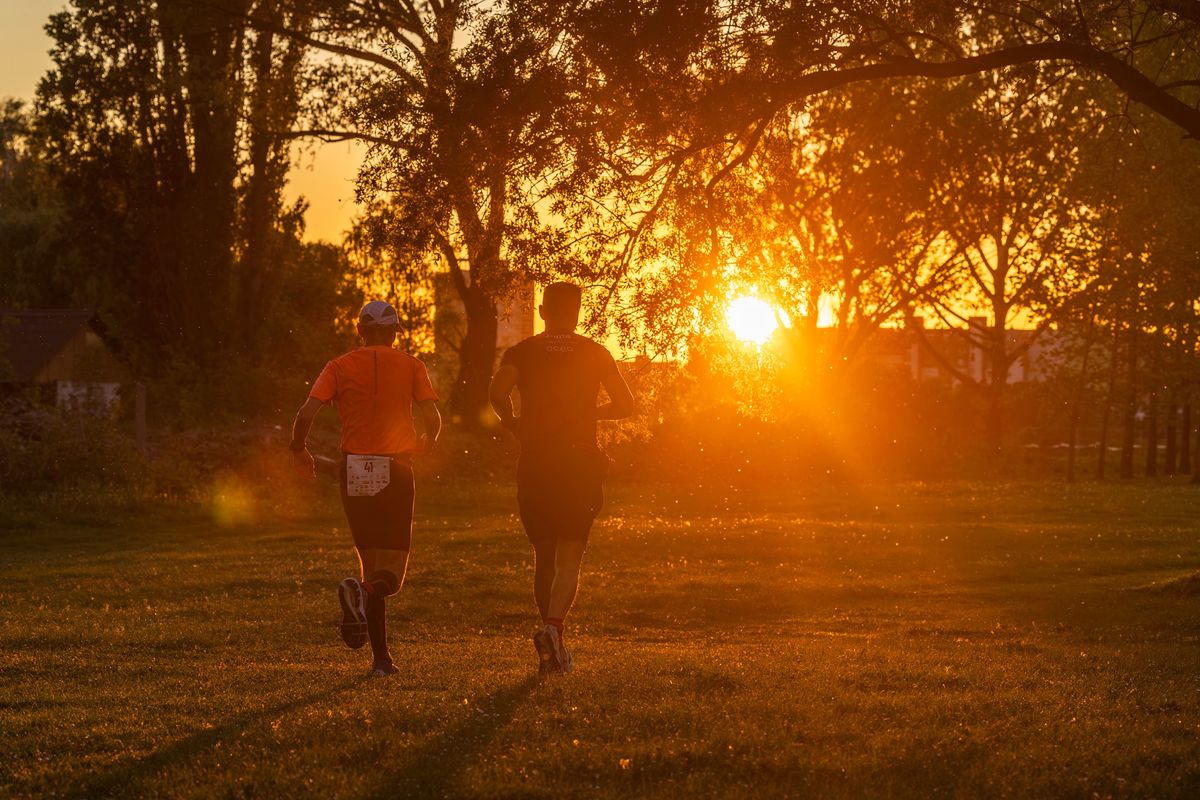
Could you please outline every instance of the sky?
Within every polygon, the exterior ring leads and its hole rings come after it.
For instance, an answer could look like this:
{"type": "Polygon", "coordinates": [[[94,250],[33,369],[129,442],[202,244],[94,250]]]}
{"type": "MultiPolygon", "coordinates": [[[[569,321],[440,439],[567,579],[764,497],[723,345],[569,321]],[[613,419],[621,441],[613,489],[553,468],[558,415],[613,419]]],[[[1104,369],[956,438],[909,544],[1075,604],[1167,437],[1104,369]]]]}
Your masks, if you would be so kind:
{"type": "MultiPolygon", "coordinates": [[[[306,239],[339,241],[355,215],[354,184],[361,149],[351,142],[333,144],[319,144],[314,148],[297,148],[297,164],[290,177],[285,199],[290,202],[302,195],[309,201],[309,210],[306,216],[306,239]]],[[[32,101],[38,81],[52,65],[48,52],[52,43],[43,28],[48,17],[66,6],[65,0],[0,0],[0,99],[12,97],[32,101]]]]}

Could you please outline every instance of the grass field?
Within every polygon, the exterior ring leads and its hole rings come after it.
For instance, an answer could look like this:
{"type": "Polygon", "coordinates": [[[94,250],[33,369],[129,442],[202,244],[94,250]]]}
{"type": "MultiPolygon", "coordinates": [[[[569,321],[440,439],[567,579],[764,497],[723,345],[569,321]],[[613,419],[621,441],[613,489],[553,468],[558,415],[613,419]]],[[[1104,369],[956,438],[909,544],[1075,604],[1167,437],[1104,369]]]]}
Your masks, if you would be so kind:
{"type": "Polygon", "coordinates": [[[0,535],[0,796],[381,797],[1200,797],[1200,493],[1190,486],[924,484],[889,488],[793,487],[772,498],[615,486],[589,552],[585,585],[568,633],[578,670],[540,682],[533,676],[531,568],[506,487],[476,492],[425,485],[409,579],[391,614],[392,649],[404,670],[389,680],[366,679],[368,651],[348,652],[337,637],[334,586],[355,564],[334,497],[323,496],[310,514],[217,526],[208,514],[180,510],[113,519],[89,513],[15,525],[0,535]]]}

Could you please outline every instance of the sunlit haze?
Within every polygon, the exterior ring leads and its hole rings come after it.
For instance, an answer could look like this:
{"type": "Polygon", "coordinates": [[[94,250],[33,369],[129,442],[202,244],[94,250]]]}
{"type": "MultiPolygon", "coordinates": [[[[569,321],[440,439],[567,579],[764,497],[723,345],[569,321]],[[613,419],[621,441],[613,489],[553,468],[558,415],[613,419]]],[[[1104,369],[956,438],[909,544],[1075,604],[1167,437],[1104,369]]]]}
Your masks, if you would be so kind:
{"type": "Polygon", "coordinates": [[[1200,799],[1200,148],[1200,2],[1193,0],[982,1],[953,16],[945,0],[711,3],[532,0],[0,0],[0,758],[2,797],[584,797],[1068,797],[1200,799]]]}

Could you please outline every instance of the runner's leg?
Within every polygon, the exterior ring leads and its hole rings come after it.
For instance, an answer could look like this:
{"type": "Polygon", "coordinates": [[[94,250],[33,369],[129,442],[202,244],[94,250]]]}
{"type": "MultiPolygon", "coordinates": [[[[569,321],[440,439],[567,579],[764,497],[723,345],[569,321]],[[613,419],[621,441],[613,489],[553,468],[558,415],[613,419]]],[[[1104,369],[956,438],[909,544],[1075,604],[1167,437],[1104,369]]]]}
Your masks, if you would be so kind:
{"type": "Polygon", "coordinates": [[[366,603],[367,630],[376,666],[391,665],[393,660],[387,645],[386,628],[386,597],[399,591],[404,579],[409,555],[409,550],[393,550],[378,548],[363,548],[359,553],[363,578],[362,585],[367,594],[366,603]]]}
{"type": "Polygon", "coordinates": [[[556,571],[556,549],[557,539],[539,541],[534,544],[535,561],[534,590],[534,596],[543,624],[548,620],[550,600],[556,571]]]}
{"type": "Polygon", "coordinates": [[[580,568],[586,540],[559,539],[556,550],[556,572],[551,594],[549,613],[542,637],[547,640],[549,647],[544,642],[539,649],[539,657],[543,648],[553,651],[550,661],[554,671],[569,672],[573,671],[573,657],[565,645],[563,634],[565,621],[575,598],[578,588],[580,568]]]}
{"type": "Polygon", "coordinates": [[[592,524],[603,503],[602,482],[607,461],[603,454],[574,450],[564,456],[557,472],[557,510],[555,522],[560,533],[555,554],[555,576],[551,591],[547,623],[556,627],[561,637],[564,621],[574,602],[578,589],[581,564],[592,524]]]}
{"type": "Polygon", "coordinates": [[[555,555],[555,574],[550,594],[547,617],[547,621],[560,629],[575,599],[578,589],[580,572],[586,541],[582,540],[558,539],[555,555]]]}

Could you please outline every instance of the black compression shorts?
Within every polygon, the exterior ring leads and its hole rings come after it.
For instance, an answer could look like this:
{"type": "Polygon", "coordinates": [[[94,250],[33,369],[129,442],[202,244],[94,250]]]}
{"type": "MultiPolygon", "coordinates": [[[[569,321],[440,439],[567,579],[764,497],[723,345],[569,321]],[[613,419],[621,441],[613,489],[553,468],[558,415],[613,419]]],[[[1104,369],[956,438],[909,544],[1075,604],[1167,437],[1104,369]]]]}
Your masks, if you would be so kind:
{"type": "Polygon", "coordinates": [[[523,451],[518,461],[517,482],[520,515],[529,540],[535,544],[560,539],[587,541],[594,520],[603,505],[603,482],[608,466],[608,457],[599,448],[582,446],[523,451]]]}
{"type": "Polygon", "coordinates": [[[411,545],[415,490],[412,468],[404,458],[392,458],[389,484],[376,494],[368,496],[348,496],[346,479],[346,460],[344,456],[340,461],[339,484],[343,508],[357,549],[375,548],[410,551],[411,545]]]}

